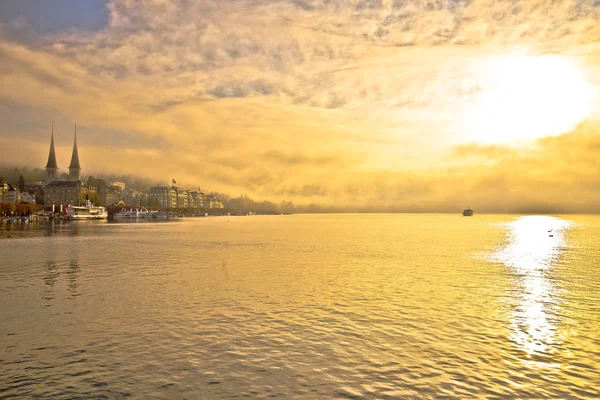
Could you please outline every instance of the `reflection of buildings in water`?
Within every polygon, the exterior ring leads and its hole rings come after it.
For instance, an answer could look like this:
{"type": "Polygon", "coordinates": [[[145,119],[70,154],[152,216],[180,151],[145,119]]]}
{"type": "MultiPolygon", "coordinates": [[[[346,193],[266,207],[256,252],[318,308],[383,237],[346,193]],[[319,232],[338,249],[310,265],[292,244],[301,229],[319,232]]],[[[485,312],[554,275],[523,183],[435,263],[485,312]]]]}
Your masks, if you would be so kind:
{"type": "Polygon", "coordinates": [[[45,270],[43,278],[45,284],[44,289],[42,294],[42,298],[50,302],[55,299],[57,290],[60,291],[61,275],[62,275],[64,279],[62,283],[66,285],[66,289],[68,293],[66,297],[70,299],[73,299],[78,296],[78,277],[80,270],[77,261],[71,261],[67,263],[58,263],[54,261],[48,261],[45,265],[45,270]]]}
{"type": "Polygon", "coordinates": [[[12,220],[15,222],[9,223],[4,222],[0,224],[0,230],[2,230],[8,232],[19,232],[26,231],[30,230],[30,224],[28,223],[23,223],[20,219],[20,217],[16,217],[12,220]]]}
{"type": "Polygon", "coordinates": [[[42,277],[45,283],[42,298],[52,303],[57,296],[62,297],[60,291],[65,290],[64,297],[68,299],[75,299],[78,295],[78,280],[80,272],[78,248],[75,246],[50,246],[47,256],[52,261],[47,261],[44,265],[45,269],[42,277]],[[58,259],[63,261],[53,261],[58,259]]]}
{"type": "Polygon", "coordinates": [[[517,303],[513,312],[513,318],[511,326],[511,339],[530,355],[554,353],[559,340],[556,336],[557,321],[556,316],[560,306],[561,299],[558,291],[550,275],[566,245],[564,234],[570,225],[567,221],[552,217],[536,216],[530,216],[521,218],[508,224],[509,233],[508,244],[494,254],[493,260],[501,262],[511,269],[516,279],[516,286],[514,291],[517,303]]]}
{"type": "Polygon", "coordinates": [[[80,270],[77,261],[71,261],[68,266],[67,269],[68,288],[72,299],[78,295],[77,292],[78,284],[77,282],[78,274],[80,270]]]}
{"type": "Polygon", "coordinates": [[[43,279],[45,283],[45,289],[42,297],[45,300],[50,300],[54,299],[55,294],[54,293],[54,288],[58,280],[60,273],[57,264],[53,261],[47,261],[45,267],[46,269],[44,274],[43,279]]]}
{"type": "Polygon", "coordinates": [[[45,230],[45,234],[46,236],[50,236],[54,234],[55,232],[55,221],[54,219],[50,219],[44,226],[45,230]]]}

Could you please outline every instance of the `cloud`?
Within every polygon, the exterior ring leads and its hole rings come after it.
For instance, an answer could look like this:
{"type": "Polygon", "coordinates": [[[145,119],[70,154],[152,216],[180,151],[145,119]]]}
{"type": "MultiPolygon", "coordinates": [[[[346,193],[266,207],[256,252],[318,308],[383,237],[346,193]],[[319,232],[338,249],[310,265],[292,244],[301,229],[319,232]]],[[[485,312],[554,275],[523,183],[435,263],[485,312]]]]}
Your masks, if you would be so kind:
{"type": "MultiPolygon", "coordinates": [[[[152,180],[169,182],[172,177],[186,184],[278,201],[283,197],[300,202],[309,201],[386,210],[454,210],[469,204],[488,211],[548,209],[547,203],[569,210],[590,210],[596,207],[589,199],[597,195],[591,171],[599,171],[593,155],[598,146],[594,121],[570,133],[519,149],[467,142],[459,116],[489,88],[473,67],[483,59],[520,51],[534,56],[547,53],[571,55],[592,71],[600,63],[594,41],[600,34],[600,8],[592,1],[543,2],[518,0],[511,2],[443,0],[422,1],[376,0],[286,0],[272,1],[252,0],[160,1],[110,0],[108,25],[98,31],[71,30],[34,38],[18,35],[27,29],[27,21],[0,29],[0,102],[16,112],[1,112],[7,118],[35,121],[26,127],[12,121],[0,128],[0,144],[9,145],[16,137],[23,137],[22,151],[6,155],[3,162],[41,164],[45,163],[50,119],[66,133],[74,121],[81,125],[80,148],[84,172],[131,172],[152,180]],[[552,190],[582,194],[567,199],[552,190]]],[[[70,140],[63,139],[61,152],[69,153],[70,140]]]]}
{"type": "Polygon", "coordinates": [[[293,154],[287,154],[277,150],[272,150],[264,153],[264,158],[277,164],[284,165],[303,166],[307,165],[320,166],[325,166],[332,165],[343,166],[346,162],[346,160],[326,155],[320,155],[310,156],[297,153],[293,154]]]}

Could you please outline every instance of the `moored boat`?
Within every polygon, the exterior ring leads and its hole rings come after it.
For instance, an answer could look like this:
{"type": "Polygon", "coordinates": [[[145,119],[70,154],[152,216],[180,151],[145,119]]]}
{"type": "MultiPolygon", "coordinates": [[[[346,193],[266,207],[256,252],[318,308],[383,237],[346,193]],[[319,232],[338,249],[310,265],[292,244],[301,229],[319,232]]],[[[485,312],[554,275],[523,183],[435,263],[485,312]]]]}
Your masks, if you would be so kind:
{"type": "Polygon", "coordinates": [[[66,215],[67,219],[72,220],[91,220],[108,219],[108,213],[106,208],[101,206],[93,206],[88,199],[85,206],[72,206],[70,205],[67,209],[66,215]]]}
{"type": "Polygon", "coordinates": [[[113,215],[114,220],[133,219],[140,219],[151,218],[151,211],[144,208],[140,209],[128,209],[130,210],[125,209],[113,215]]]}
{"type": "Polygon", "coordinates": [[[152,214],[152,219],[162,220],[166,220],[167,218],[167,214],[165,213],[161,213],[157,212],[152,214]]]}

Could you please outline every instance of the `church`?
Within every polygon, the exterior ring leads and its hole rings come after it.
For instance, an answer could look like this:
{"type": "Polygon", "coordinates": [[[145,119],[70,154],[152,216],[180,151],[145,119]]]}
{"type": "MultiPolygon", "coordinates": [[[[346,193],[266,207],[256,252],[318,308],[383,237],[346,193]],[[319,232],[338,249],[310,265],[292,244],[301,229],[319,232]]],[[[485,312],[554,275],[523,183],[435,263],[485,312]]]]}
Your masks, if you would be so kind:
{"type": "Polygon", "coordinates": [[[51,139],[49,155],[46,167],[46,176],[44,190],[44,198],[46,206],[52,205],[59,206],[78,205],[83,204],[87,196],[92,197],[91,194],[97,190],[80,181],[81,168],[78,154],[77,139],[77,131],[75,126],[74,140],[71,161],[69,167],[69,174],[64,173],[59,176],[59,169],[56,157],[54,142],[54,130],[52,125],[51,139]]]}

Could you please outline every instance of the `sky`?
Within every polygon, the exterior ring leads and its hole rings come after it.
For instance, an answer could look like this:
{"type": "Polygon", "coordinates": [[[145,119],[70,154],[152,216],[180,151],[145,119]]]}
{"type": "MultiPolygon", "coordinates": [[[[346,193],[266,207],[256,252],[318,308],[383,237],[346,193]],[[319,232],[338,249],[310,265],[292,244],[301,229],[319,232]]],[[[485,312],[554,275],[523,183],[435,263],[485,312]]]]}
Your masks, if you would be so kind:
{"type": "Polygon", "coordinates": [[[173,177],[181,185],[277,202],[313,203],[387,211],[459,211],[468,206],[482,212],[536,212],[551,213],[600,212],[600,90],[600,0],[532,1],[451,0],[427,1],[383,0],[120,0],[75,2],[66,0],[0,2],[0,149],[0,164],[36,167],[46,166],[52,120],[59,168],[67,171],[76,121],[82,175],[135,175],[168,185],[173,177]]]}

